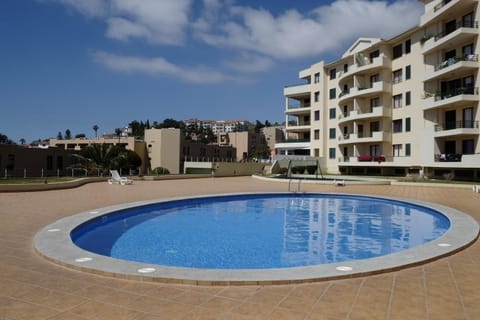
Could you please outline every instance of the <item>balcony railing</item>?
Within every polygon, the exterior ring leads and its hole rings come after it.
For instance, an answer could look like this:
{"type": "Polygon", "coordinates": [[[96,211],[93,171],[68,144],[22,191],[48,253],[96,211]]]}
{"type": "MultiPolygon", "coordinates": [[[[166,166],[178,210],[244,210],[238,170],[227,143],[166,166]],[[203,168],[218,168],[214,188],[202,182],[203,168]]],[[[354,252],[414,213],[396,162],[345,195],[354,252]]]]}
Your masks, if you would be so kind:
{"type": "Polygon", "coordinates": [[[462,154],[454,154],[450,153],[448,154],[435,154],[434,157],[434,161],[437,162],[461,162],[462,158],[462,154]]]}
{"type": "Polygon", "coordinates": [[[297,109],[306,108],[310,108],[311,106],[310,104],[307,104],[303,105],[288,105],[288,110],[297,109]]]}
{"type": "Polygon", "coordinates": [[[285,139],[285,140],[278,142],[281,143],[309,143],[310,141],[310,139],[285,139]]]}
{"type": "Polygon", "coordinates": [[[456,121],[446,122],[441,124],[435,125],[435,128],[434,128],[436,132],[441,131],[457,129],[478,129],[479,127],[479,121],[469,120],[458,120],[460,121],[456,121]]]}
{"type": "Polygon", "coordinates": [[[476,54],[470,54],[462,57],[458,57],[450,58],[446,60],[435,66],[434,70],[437,71],[455,64],[459,62],[466,61],[478,61],[478,55],[476,54]]]}
{"type": "Polygon", "coordinates": [[[447,4],[453,0],[442,0],[444,1],[440,1],[442,2],[438,4],[434,7],[434,12],[438,11],[439,10],[447,4]]]}
{"type": "Polygon", "coordinates": [[[456,28],[446,31],[442,32],[434,36],[434,41],[437,41],[442,38],[455,31],[460,28],[478,28],[478,23],[476,20],[475,22],[471,21],[461,21],[463,22],[458,22],[455,27],[456,28]]]}
{"type": "Polygon", "coordinates": [[[479,93],[478,87],[462,87],[454,89],[445,91],[440,93],[436,93],[435,96],[435,101],[437,101],[447,99],[456,96],[464,94],[474,95],[478,95],[479,93]]]}

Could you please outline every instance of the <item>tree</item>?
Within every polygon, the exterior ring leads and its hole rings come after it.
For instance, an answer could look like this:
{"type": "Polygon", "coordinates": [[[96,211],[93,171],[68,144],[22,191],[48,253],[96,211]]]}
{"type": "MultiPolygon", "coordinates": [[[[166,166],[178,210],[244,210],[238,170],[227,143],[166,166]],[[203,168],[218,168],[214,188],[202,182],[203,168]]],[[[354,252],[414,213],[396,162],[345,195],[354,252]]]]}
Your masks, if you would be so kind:
{"type": "Polygon", "coordinates": [[[108,144],[92,144],[83,149],[76,157],[90,173],[96,174],[98,170],[104,173],[102,174],[108,174],[111,169],[122,170],[136,169],[141,166],[142,160],[134,151],[124,149],[124,147],[108,144]]]}
{"type": "Polygon", "coordinates": [[[12,140],[8,138],[9,137],[5,135],[0,133],[0,144],[15,144],[12,140]]]}
{"type": "Polygon", "coordinates": [[[66,129],[64,137],[66,140],[70,140],[71,138],[71,133],[70,129],[66,129]]]}
{"type": "Polygon", "coordinates": [[[80,134],[76,134],[75,137],[77,139],[85,138],[86,136],[86,134],[82,133],[78,133],[80,134]]]}
{"type": "Polygon", "coordinates": [[[19,140],[21,142],[19,143],[23,145],[26,144],[26,139],[22,138],[19,140]]]}
{"type": "Polygon", "coordinates": [[[57,139],[59,140],[63,140],[62,133],[59,131],[57,135],[57,139]]]}
{"type": "Polygon", "coordinates": [[[95,125],[92,126],[94,127],[92,127],[95,133],[95,138],[96,138],[99,136],[97,135],[99,127],[96,123],[95,125]]]}

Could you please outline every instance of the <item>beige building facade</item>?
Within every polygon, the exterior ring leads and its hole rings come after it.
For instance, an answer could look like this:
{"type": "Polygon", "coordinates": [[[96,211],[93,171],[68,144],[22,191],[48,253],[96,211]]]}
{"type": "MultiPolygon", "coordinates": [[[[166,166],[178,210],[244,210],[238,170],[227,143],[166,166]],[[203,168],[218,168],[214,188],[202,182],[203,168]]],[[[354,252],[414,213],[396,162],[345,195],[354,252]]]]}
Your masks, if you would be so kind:
{"type": "Polygon", "coordinates": [[[479,83],[478,40],[479,2],[474,0],[423,0],[425,11],[417,26],[389,40],[369,38],[359,38],[338,60],[328,63],[321,61],[299,72],[299,78],[305,82],[299,85],[285,87],[286,140],[275,145],[279,153],[285,155],[303,155],[321,158],[323,168],[329,173],[398,175],[421,174],[434,177],[447,175],[468,179],[480,179],[479,83]]]}

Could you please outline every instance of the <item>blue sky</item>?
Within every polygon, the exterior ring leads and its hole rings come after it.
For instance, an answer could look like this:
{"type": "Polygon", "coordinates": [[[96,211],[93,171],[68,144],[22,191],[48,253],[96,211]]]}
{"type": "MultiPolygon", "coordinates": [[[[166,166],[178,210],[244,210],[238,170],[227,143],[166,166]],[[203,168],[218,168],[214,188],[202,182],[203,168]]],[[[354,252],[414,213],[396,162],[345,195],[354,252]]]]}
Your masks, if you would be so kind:
{"type": "Polygon", "coordinates": [[[99,133],[112,132],[134,120],[162,121],[167,118],[182,120],[190,118],[225,120],[236,119],[280,122],[284,120],[283,86],[298,83],[298,71],[320,60],[331,61],[340,55],[359,37],[378,37],[387,39],[417,24],[424,7],[418,0],[378,1],[360,0],[284,0],[58,0],[0,0],[0,132],[17,142],[23,137],[28,142],[41,138],[56,137],[57,133],[70,129],[73,135],[81,133],[94,137],[93,124],[100,126],[99,133]]]}

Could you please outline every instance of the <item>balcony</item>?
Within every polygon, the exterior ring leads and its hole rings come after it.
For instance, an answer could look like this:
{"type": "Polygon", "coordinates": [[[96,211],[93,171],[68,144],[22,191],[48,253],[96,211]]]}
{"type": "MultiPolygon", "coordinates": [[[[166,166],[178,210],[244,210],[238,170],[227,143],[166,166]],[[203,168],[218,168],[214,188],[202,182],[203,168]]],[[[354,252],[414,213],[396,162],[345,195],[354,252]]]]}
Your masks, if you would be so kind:
{"type": "Polygon", "coordinates": [[[370,135],[366,135],[359,133],[350,133],[339,137],[339,144],[348,144],[369,143],[378,142],[391,141],[391,132],[383,131],[374,131],[376,132],[372,132],[370,135]]]}
{"type": "Polygon", "coordinates": [[[442,168],[442,167],[453,168],[480,168],[480,154],[443,153],[440,153],[435,155],[431,158],[431,162],[426,164],[433,167],[437,167],[442,168]]]}
{"type": "Polygon", "coordinates": [[[339,96],[339,103],[343,103],[350,99],[357,98],[365,98],[369,96],[374,96],[380,93],[385,92],[391,92],[391,83],[383,81],[379,81],[372,84],[368,87],[364,87],[360,86],[359,87],[351,88],[348,90],[342,92],[339,96]]]}
{"type": "Polygon", "coordinates": [[[311,125],[309,121],[305,122],[295,123],[288,123],[286,127],[286,131],[289,132],[309,132],[311,127],[311,125]]]}
{"type": "Polygon", "coordinates": [[[301,115],[310,114],[311,110],[310,105],[308,104],[304,105],[296,106],[288,106],[286,112],[285,110],[285,114],[290,115],[301,115]]]}
{"type": "Polygon", "coordinates": [[[478,22],[459,22],[453,31],[446,32],[442,32],[438,34],[431,36],[425,36],[421,51],[423,55],[426,55],[439,50],[460,46],[471,41],[476,37],[478,37],[478,22]]]}
{"type": "Polygon", "coordinates": [[[480,134],[479,125],[479,121],[467,120],[462,120],[458,121],[453,121],[435,125],[434,130],[434,138],[445,137],[461,136],[470,135],[476,135],[480,134]]]}
{"type": "Polygon", "coordinates": [[[465,87],[463,88],[458,88],[454,90],[450,90],[442,93],[438,93],[434,94],[426,93],[426,98],[422,102],[422,110],[429,110],[437,108],[460,107],[474,103],[478,103],[479,98],[479,92],[478,88],[470,87],[465,87]]]}
{"type": "Polygon", "coordinates": [[[478,58],[477,54],[467,55],[467,56],[451,58],[441,62],[433,67],[433,69],[426,71],[423,80],[424,82],[446,78],[453,72],[458,73],[464,73],[473,71],[479,67],[478,58]]]}
{"type": "Polygon", "coordinates": [[[369,73],[382,69],[387,68],[391,68],[391,59],[386,56],[380,56],[372,59],[366,57],[360,58],[356,57],[356,63],[349,66],[348,72],[342,73],[339,78],[339,83],[342,84],[346,80],[350,78],[351,76],[360,74],[364,72],[369,72],[369,73]]]}
{"type": "Polygon", "coordinates": [[[284,87],[284,96],[291,97],[301,97],[306,96],[310,97],[311,85],[312,84],[309,83],[305,84],[293,85],[284,87]]]}
{"type": "Polygon", "coordinates": [[[372,111],[368,112],[363,112],[360,110],[353,110],[348,113],[346,117],[342,115],[340,115],[338,123],[343,123],[356,120],[362,120],[372,118],[391,117],[392,112],[391,108],[384,107],[382,106],[372,107],[372,111]]]}
{"type": "Polygon", "coordinates": [[[275,143],[275,148],[278,149],[284,149],[288,150],[297,149],[309,149],[310,147],[310,139],[286,139],[286,140],[279,142],[275,143]]]}
{"type": "Polygon", "coordinates": [[[444,0],[439,3],[435,5],[429,10],[422,15],[420,21],[420,27],[424,26],[432,22],[441,20],[441,19],[446,17],[452,11],[449,9],[453,9],[457,11],[462,11],[476,3],[479,0],[444,0]]]}

